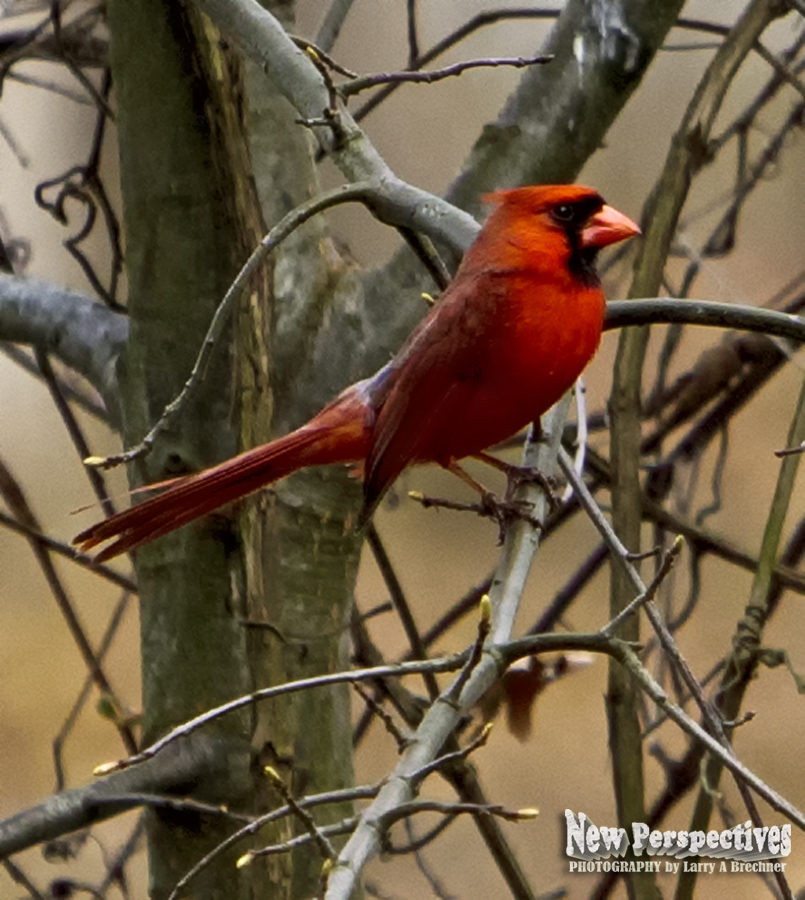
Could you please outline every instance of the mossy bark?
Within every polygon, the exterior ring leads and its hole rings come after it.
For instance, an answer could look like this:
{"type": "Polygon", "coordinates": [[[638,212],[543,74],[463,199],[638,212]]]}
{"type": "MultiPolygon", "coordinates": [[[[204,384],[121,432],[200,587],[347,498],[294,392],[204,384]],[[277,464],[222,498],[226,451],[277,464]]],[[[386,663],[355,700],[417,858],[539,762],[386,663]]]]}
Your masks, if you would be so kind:
{"type": "MultiPolygon", "coordinates": [[[[183,4],[169,0],[114,0],[109,4],[113,71],[117,100],[131,331],[122,376],[125,443],[138,441],[187,379],[214,309],[237,271],[247,224],[239,207],[245,155],[233,152],[237,141],[221,105],[221,80],[227,77],[218,44],[207,39],[203,22],[183,4]]],[[[240,554],[231,516],[221,516],[188,528],[137,552],[136,566],[140,588],[144,721],[146,743],[188,718],[248,691],[252,686],[240,609],[236,606],[240,554]]],[[[197,469],[228,456],[237,449],[237,429],[232,423],[231,349],[229,339],[218,349],[201,390],[147,460],[131,472],[134,483],[150,482],[197,469]]],[[[154,812],[148,826],[151,896],[165,898],[181,876],[232,829],[218,818],[154,812]]],[[[250,793],[248,746],[253,722],[250,712],[222,718],[214,727],[234,751],[226,756],[225,777],[213,785],[188,785],[188,793],[238,807],[250,793]]],[[[249,896],[249,880],[237,878],[231,854],[206,870],[195,883],[195,896],[209,898],[249,896]]]]}
{"type": "MultiPolygon", "coordinates": [[[[244,601],[250,617],[273,627],[249,629],[249,655],[258,684],[274,684],[346,668],[349,664],[348,624],[361,541],[352,528],[360,501],[359,483],[342,468],[332,467],[297,474],[249,503],[241,519],[245,567],[244,601]]],[[[241,404],[241,442],[246,446],[262,443],[299,425],[341,389],[352,374],[331,357],[317,358],[318,336],[327,330],[334,306],[355,301],[361,287],[357,270],[341,257],[329,236],[324,218],[317,218],[289,237],[272,257],[271,290],[254,292],[243,302],[237,335],[241,404]],[[315,374],[300,385],[300,366],[315,374]]],[[[255,744],[261,764],[273,766],[296,796],[349,786],[353,778],[349,687],[339,687],[282,697],[257,709],[255,744]]],[[[256,66],[245,66],[248,132],[261,210],[268,226],[320,190],[310,135],[296,121],[297,113],[274,91],[256,66]]],[[[318,892],[323,860],[313,846],[268,859],[271,897],[310,897],[318,892]]],[[[280,840],[300,831],[299,822],[287,821],[261,835],[262,844],[280,840]]],[[[317,822],[335,821],[353,812],[344,805],[317,811],[317,822]]],[[[290,5],[269,3],[271,10],[292,30],[290,5]]]]}

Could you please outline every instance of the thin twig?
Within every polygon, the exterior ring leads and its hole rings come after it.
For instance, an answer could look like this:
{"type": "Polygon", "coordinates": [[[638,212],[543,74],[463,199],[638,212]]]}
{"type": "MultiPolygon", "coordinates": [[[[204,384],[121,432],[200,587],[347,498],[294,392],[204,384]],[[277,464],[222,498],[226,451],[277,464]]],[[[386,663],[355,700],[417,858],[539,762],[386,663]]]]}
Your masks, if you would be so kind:
{"type": "Polygon", "coordinates": [[[313,817],[302,805],[298,803],[277,772],[273,767],[267,766],[264,770],[274,787],[283,798],[291,814],[299,820],[314,842],[323,860],[335,860],[336,852],[333,846],[325,836],[313,817]]]}
{"type": "Polygon", "coordinates": [[[0,525],[39,543],[45,548],[60,555],[85,568],[116,585],[133,594],[138,594],[138,586],[133,580],[117,572],[105,564],[97,564],[89,555],[81,553],[72,545],[57,540],[41,533],[38,529],[16,519],[0,510],[0,525]]]}
{"type": "MultiPolygon", "coordinates": [[[[367,540],[401,622],[410,646],[410,659],[427,659],[427,649],[423,642],[409,603],[386,550],[374,524],[370,524],[367,530],[367,540]]],[[[425,673],[423,679],[431,700],[435,699],[439,693],[439,685],[433,673],[425,673]]]]}
{"type": "MultiPolygon", "coordinates": [[[[53,741],[53,754],[57,785],[57,790],[62,791],[65,786],[64,770],[62,764],[62,754],[64,745],[74,725],[90,694],[95,681],[92,675],[88,673],[77,697],[53,741]]],[[[103,663],[117,633],[132,596],[130,592],[124,591],[111,616],[97,650],[97,656],[99,663],[103,663]]]]}
{"type": "MultiPolygon", "coordinates": [[[[72,601],[61,579],[45,545],[35,537],[29,535],[28,539],[32,551],[47,581],[54,599],[65,621],[86,666],[101,693],[110,697],[116,706],[120,704],[100,662],[92,647],[72,601]]],[[[4,464],[0,460],[0,491],[16,518],[23,521],[33,532],[39,531],[39,524],[19,484],[4,464]]],[[[115,723],[128,753],[136,752],[137,742],[130,727],[125,723],[115,723]]]]}
{"type": "Polygon", "coordinates": [[[318,687],[326,687],[338,684],[346,684],[391,676],[398,677],[430,671],[437,672],[448,672],[457,670],[464,664],[468,656],[467,652],[453,656],[422,661],[415,661],[334,673],[311,677],[259,690],[214,708],[182,724],[140,752],[120,761],[104,764],[96,768],[95,774],[103,775],[135,765],[153,757],[168,745],[222,716],[252,704],[278,696],[318,687]]]}
{"type": "MultiPolygon", "coordinates": [[[[495,9],[482,12],[471,18],[419,56],[415,64],[410,65],[412,69],[418,69],[434,60],[479,29],[498,22],[518,18],[532,18],[542,20],[557,18],[562,10],[557,8],[549,9],[518,8],[516,9],[495,9]]],[[[374,95],[355,112],[355,119],[359,122],[364,118],[400,87],[400,82],[389,84],[374,95]]]]}
{"type": "Polygon", "coordinates": [[[291,36],[295,44],[307,52],[312,51],[319,60],[332,70],[348,78],[354,79],[358,77],[357,73],[348,69],[342,65],[330,55],[328,51],[318,44],[301,37],[295,36],[291,36]]]}
{"type": "MultiPolygon", "coordinates": [[[[628,560],[628,553],[610,524],[594,501],[582,479],[576,475],[571,458],[562,447],[559,454],[559,464],[566,477],[572,483],[582,505],[637,592],[639,600],[669,659],[676,667],[700,709],[705,720],[716,735],[722,730],[718,715],[704,695],[687,662],[679,650],[672,636],[662,620],[658,610],[648,595],[648,590],[634,566],[628,560]]],[[[602,633],[612,637],[612,621],[622,622],[622,616],[618,615],[602,629],[602,633]]],[[[623,608],[632,608],[635,600],[623,608]]]]}
{"type": "MultiPolygon", "coordinates": [[[[404,819],[404,827],[410,847],[415,848],[412,851],[417,868],[425,879],[437,900],[459,900],[459,898],[447,891],[442,880],[433,870],[426,859],[414,832],[414,825],[412,817],[404,819]]],[[[452,815],[445,815],[439,824],[445,824],[445,828],[457,818],[452,815]]],[[[417,0],[409,0],[409,6],[413,5],[417,0]]],[[[434,834],[438,829],[431,829],[430,834],[434,834]]],[[[387,836],[387,844],[391,843],[390,836],[387,836]]],[[[476,817],[475,821],[479,823],[480,819],[476,817]]]]}
{"type": "Polygon", "coordinates": [[[381,73],[363,76],[339,85],[338,89],[344,97],[352,96],[365,90],[385,84],[418,83],[432,84],[443,79],[460,75],[467,70],[484,67],[509,67],[520,68],[549,63],[554,57],[550,55],[538,55],[531,57],[492,57],[461,62],[436,70],[426,72],[418,71],[406,71],[391,73],[381,73]]]}
{"type": "Polygon", "coordinates": [[[197,800],[190,797],[182,797],[140,792],[142,793],[131,792],[102,798],[97,801],[100,807],[107,804],[114,805],[136,806],[171,809],[169,810],[192,812],[200,815],[222,817],[240,823],[244,822],[250,825],[255,822],[255,816],[230,810],[226,805],[218,805],[197,800]]]}
{"type": "Polygon", "coordinates": [[[370,693],[363,689],[360,684],[356,682],[352,685],[353,689],[361,698],[366,705],[370,714],[380,719],[386,730],[393,738],[397,746],[398,752],[402,752],[407,744],[410,738],[402,733],[391,715],[385,711],[381,705],[372,697],[370,693]]]}
{"type": "MultiPolygon", "coordinates": [[[[37,363],[50,392],[53,401],[78,454],[80,459],[85,459],[89,454],[89,447],[81,427],[63,393],[47,353],[39,347],[35,347],[34,352],[37,363]]],[[[97,498],[106,516],[114,515],[115,509],[102,475],[96,469],[86,469],[86,473],[97,498]]]]}
{"type": "Polygon", "coordinates": [[[487,722],[478,736],[465,747],[453,752],[442,755],[408,776],[414,784],[419,784],[432,773],[446,767],[465,760],[476,750],[486,745],[493,726],[493,722],[487,722]]]}
{"type": "MultiPolygon", "coordinates": [[[[758,561],[756,557],[734,546],[722,538],[696,525],[666,509],[659,503],[644,496],[642,500],[642,515],[644,519],[662,525],[665,529],[681,535],[699,551],[713,554],[719,558],[752,572],[757,569],[758,561]]],[[[805,576],[789,566],[777,564],[774,569],[775,575],[781,585],[805,595],[805,576]]],[[[611,486],[612,476],[608,462],[598,454],[591,451],[588,457],[588,468],[600,478],[605,486],[611,486]]]]}
{"type": "MultiPolygon", "coordinates": [[[[759,655],[772,587],[774,565],[777,558],[782,529],[789,506],[799,462],[798,458],[785,459],[781,466],[764,532],[759,561],[744,615],[738,622],[733,640],[733,650],[722,678],[717,701],[721,713],[728,722],[738,719],[745,692],[759,662],[759,655]]],[[[710,758],[707,762],[703,781],[714,790],[700,789],[692,819],[692,828],[707,828],[712,811],[713,791],[717,791],[723,763],[720,758],[710,758]]],[[[805,384],[803,384],[788,435],[790,443],[802,440],[805,435],[805,384]]],[[[686,897],[692,896],[696,879],[687,874],[680,881],[681,892],[686,897]]],[[[730,728],[725,728],[726,736],[730,728]]]]}
{"type": "Polygon", "coordinates": [[[403,845],[395,845],[389,837],[384,851],[391,855],[405,855],[411,853],[416,853],[431,843],[438,837],[455,821],[456,817],[447,815],[441,819],[439,823],[419,837],[412,840],[407,844],[403,845]]]}
{"type": "Polygon", "coordinates": [[[122,453],[103,458],[91,457],[84,462],[94,467],[111,468],[149,454],[156,439],[171,423],[182,410],[203,380],[212,354],[218,343],[235,301],[265,257],[301,225],[325,209],[346,202],[365,201],[373,187],[368,181],[339,187],[325,193],[294,209],[272,228],[253,252],[234,280],[216,310],[191,373],[180,393],[165,409],[159,419],[144,438],[134,447],[122,453]]]}
{"type": "MultiPolygon", "coordinates": [[[[68,382],[56,376],[62,393],[67,399],[77,404],[81,409],[100,421],[108,424],[109,420],[108,413],[104,406],[95,399],[68,382]]],[[[38,380],[43,380],[42,372],[27,352],[17,345],[0,342],[0,352],[38,380]]]]}
{"type": "Polygon", "coordinates": [[[7,858],[1,861],[3,866],[13,881],[25,889],[33,900],[46,900],[45,895],[40,892],[21,868],[13,861],[7,858]]]}
{"type": "Polygon", "coordinates": [[[481,598],[480,613],[477,629],[477,634],[466,662],[455,681],[444,694],[444,701],[451,703],[456,703],[470,677],[480,662],[486,640],[491,630],[491,617],[492,613],[491,604],[487,595],[481,598]]]}
{"type": "Polygon", "coordinates": [[[125,866],[137,851],[145,836],[145,815],[141,814],[138,818],[127,839],[114,855],[99,889],[104,897],[112,884],[117,884],[121,889],[121,893],[125,900],[125,887],[126,883],[125,872],[125,866]]]}
{"type": "Polygon", "coordinates": [[[662,561],[654,577],[648,586],[614,618],[609,621],[602,631],[611,637],[616,631],[623,620],[629,616],[633,615],[640,607],[653,601],[659,588],[670,572],[682,549],[684,542],[681,536],[677,536],[671,547],[663,556],[662,561]]]}
{"type": "MultiPolygon", "coordinates": [[[[184,896],[185,888],[193,879],[216,860],[219,856],[244,839],[255,834],[266,825],[285,817],[291,813],[290,806],[286,805],[255,818],[247,825],[230,835],[186,872],[173,888],[167,900],[176,900],[180,896],[184,896]]],[[[371,798],[377,794],[379,785],[363,786],[332,791],[299,799],[296,803],[305,808],[310,808],[321,805],[338,804],[371,798]]]]}
{"type": "MultiPolygon", "coordinates": [[[[574,635],[567,648],[573,643],[573,649],[586,649],[592,652],[605,652],[624,666],[644,693],[665,712],[668,718],[674,722],[687,734],[699,741],[735,775],[746,783],[773,808],[786,816],[805,832],[805,814],[772,788],[737,758],[730,747],[726,747],[668,698],[667,693],[642,664],[631,646],[617,639],[607,639],[599,635],[600,643],[591,635],[574,635]]],[[[498,647],[507,661],[527,655],[532,651],[532,641],[537,641],[540,635],[511,641],[506,647],[498,647]]]]}
{"type": "Polygon", "coordinates": [[[511,810],[496,804],[480,805],[476,804],[445,802],[430,800],[415,800],[401,805],[396,808],[385,813],[379,821],[381,827],[388,828],[397,821],[421,812],[436,812],[448,815],[470,814],[476,816],[487,815],[501,818],[506,821],[517,822],[533,820],[538,814],[534,808],[511,810]]]}
{"type": "MultiPolygon", "coordinates": [[[[255,859],[268,856],[287,853],[316,841],[312,834],[303,834],[283,842],[254,850],[249,850],[238,859],[237,864],[240,869],[251,864],[255,859]]],[[[358,820],[357,817],[349,817],[337,823],[323,826],[318,829],[323,839],[349,833],[353,831],[358,820]]],[[[173,895],[168,899],[173,900],[173,895]]]]}

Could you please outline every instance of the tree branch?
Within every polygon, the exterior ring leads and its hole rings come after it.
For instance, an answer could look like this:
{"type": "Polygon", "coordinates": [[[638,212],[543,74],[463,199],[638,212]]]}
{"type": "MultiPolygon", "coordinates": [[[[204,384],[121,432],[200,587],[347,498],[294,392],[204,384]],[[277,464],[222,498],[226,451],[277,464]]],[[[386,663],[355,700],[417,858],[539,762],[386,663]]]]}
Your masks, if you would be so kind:
{"type": "Polygon", "coordinates": [[[175,744],[158,758],[121,772],[116,772],[81,787],[50,796],[41,804],[18,813],[0,823],[0,859],[32,846],[112,817],[140,804],[131,797],[138,794],[181,794],[190,792],[199,784],[215,783],[217,792],[225,791],[228,772],[232,765],[232,748],[219,739],[213,740],[203,736],[196,736],[175,744]]]}
{"type": "MultiPolygon", "coordinates": [[[[516,519],[507,531],[491,593],[492,615],[490,645],[476,648],[478,656],[472,670],[466,668],[430,707],[394,771],[373,802],[363,811],[354,833],[342,851],[328,882],[326,896],[330,900],[346,900],[351,896],[365,866],[381,849],[383,834],[379,826],[392,811],[411,801],[415,788],[414,775],[434,760],[464,714],[482,697],[503,671],[496,646],[509,640],[526,577],[539,543],[539,528],[524,519],[516,519]]],[[[543,442],[528,444],[524,462],[550,474],[554,467],[567,406],[561,404],[543,419],[543,442]]],[[[531,502],[534,516],[544,522],[548,507],[546,493],[534,483],[524,485],[515,493],[514,500],[531,502]]],[[[508,882],[517,897],[528,896],[529,886],[516,879],[508,882]]]]}
{"type": "Polygon", "coordinates": [[[651,324],[668,324],[677,323],[743,330],[786,338],[799,342],[805,341],[805,318],[765,308],[701,300],[660,297],[647,299],[607,302],[605,330],[651,324]]]}
{"type": "Polygon", "coordinates": [[[102,396],[113,424],[118,427],[120,423],[118,400],[117,362],[127,340],[128,320],[126,316],[113,312],[84,294],[41,282],[0,274],[0,340],[40,347],[85,377],[102,396]]]}
{"type": "Polygon", "coordinates": [[[471,69],[486,67],[510,67],[521,68],[550,62],[553,57],[542,55],[530,57],[494,57],[475,59],[457,63],[437,70],[421,71],[405,71],[357,76],[347,82],[338,85],[337,89],[345,98],[380,85],[392,83],[403,83],[432,84],[449,77],[456,77],[471,69]]]}
{"type": "Polygon", "coordinates": [[[381,220],[394,225],[424,231],[433,237],[465,250],[478,230],[474,219],[438,197],[401,181],[388,166],[343,104],[332,105],[333,98],[321,74],[309,56],[298,47],[276,19],[255,0],[195,0],[196,5],[226,34],[235,41],[242,52],[258,64],[305,121],[315,122],[325,118],[330,123],[328,127],[313,129],[314,137],[348,180],[377,182],[380,188],[378,202],[370,207],[381,220]]]}
{"type": "Polygon", "coordinates": [[[612,0],[601,6],[581,0],[572,0],[564,8],[545,45],[544,52],[556,57],[550,65],[527,70],[496,121],[485,127],[447,198],[462,208],[478,213],[480,193],[505,185],[572,181],[590,156],[602,145],[606,132],[636,88],[679,13],[681,0],[668,0],[648,6],[633,0],[612,0]]]}

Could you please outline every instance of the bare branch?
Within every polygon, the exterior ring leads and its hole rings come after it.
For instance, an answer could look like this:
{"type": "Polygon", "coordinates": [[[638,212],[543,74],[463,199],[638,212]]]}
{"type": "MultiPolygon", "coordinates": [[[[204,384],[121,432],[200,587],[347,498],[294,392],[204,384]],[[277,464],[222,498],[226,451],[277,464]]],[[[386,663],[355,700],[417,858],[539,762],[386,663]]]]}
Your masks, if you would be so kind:
{"type": "Polygon", "coordinates": [[[336,859],[336,853],[332,844],[324,835],[312,816],[302,805],[297,802],[290,791],[274,768],[269,766],[264,771],[275,788],[283,798],[292,815],[300,821],[316,845],[318,851],[324,861],[336,859]]]}
{"type": "Polygon", "coordinates": [[[764,308],[700,300],[657,297],[657,298],[622,301],[610,301],[607,305],[605,329],[660,323],[681,323],[744,330],[787,338],[799,342],[805,341],[805,318],[764,308]]]}
{"type": "Polygon", "coordinates": [[[331,0],[330,5],[317,31],[315,44],[328,53],[333,47],[355,0],[331,0]]]}
{"type": "MultiPolygon", "coordinates": [[[[57,375],[57,379],[61,393],[71,402],[77,404],[81,409],[100,421],[108,423],[108,413],[102,403],[94,396],[91,388],[85,391],[79,390],[76,384],[72,384],[57,375]]],[[[42,381],[43,376],[41,371],[30,354],[21,347],[15,344],[0,342],[0,352],[29,374],[42,381]]]]}
{"type": "MultiPolygon", "coordinates": [[[[642,515],[644,519],[660,525],[665,529],[682,536],[701,553],[710,553],[719,558],[753,573],[757,568],[758,562],[757,558],[736,547],[729,542],[680,516],[666,509],[660,503],[643,496],[642,505],[642,515]]],[[[805,593],[805,577],[789,565],[777,565],[773,571],[781,586],[796,591],[801,594],[805,593]]],[[[589,452],[588,467],[606,486],[611,487],[613,477],[608,463],[597,453],[589,452]]]]}
{"type": "Polygon", "coordinates": [[[136,446],[119,454],[104,458],[93,457],[85,461],[94,468],[111,468],[149,454],[157,437],[170,426],[201,385],[212,355],[218,344],[228,321],[234,304],[252,276],[269,253],[299,227],[319,212],[338,204],[357,200],[366,202],[372,185],[362,183],[338,187],[293,210],[267,234],[243,266],[216,309],[190,375],[181,391],[167,407],[151,429],[136,446]]]}
{"type": "MultiPolygon", "coordinates": [[[[255,850],[248,850],[237,862],[238,867],[244,867],[251,864],[256,858],[288,853],[295,849],[315,841],[314,837],[308,833],[291,838],[285,841],[255,850]]],[[[357,821],[357,817],[349,817],[336,823],[324,826],[318,829],[320,835],[325,838],[347,834],[353,830],[357,821]]]]}
{"type": "Polygon", "coordinates": [[[382,827],[388,828],[395,822],[420,812],[437,812],[447,816],[452,816],[460,814],[470,814],[475,816],[486,815],[496,816],[508,821],[516,822],[533,820],[536,816],[536,811],[532,809],[510,810],[500,805],[494,804],[478,805],[480,804],[445,802],[430,800],[420,800],[406,803],[386,814],[378,824],[382,827]]]}
{"type": "MultiPolygon", "coordinates": [[[[563,448],[559,454],[559,465],[573,487],[582,505],[629,580],[637,595],[636,600],[622,606],[620,610],[602,630],[602,634],[612,637],[616,632],[616,626],[620,624],[628,611],[633,611],[642,606],[659,639],[664,651],[683,679],[689,691],[696,701],[710,730],[723,738],[720,721],[712,706],[705,698],[700,686],[663,621],[652,599],[653,593],[644,583],[629,559],[627,551],[615,531],[594,501],[582,479],[576,474],[572,461],[563,448]]],[[[669,562],[673,562],[673,557],[669,557],[669,562]]]]}
{"type": "Polygon", "coordinates": [[[135,794],[166,794],[186,791],[188,785],[226,780],[232,754],[221,740],[195,738],[178,744],[158,759],[124,772],[115,773],[84,786],[50,796],[41,804],[16,814],[0,823],[0,859],[39,843],[56,838],[118,814],[139,804],[131,799],[117,800],[135,794]]]}
{"type": "MultiPolygon", "coordinates": [[[[669,700],[666,692],[641,663],[632,646],[617,639],[606,639],[599,632],[598,641],[591,635],[566,635],[578,641],[574,649],[587,649],[593,652],[606,653],[624,666],[640,688],[673,721],[686,733],[705,745],[706,749],[738,778],[748,785],[774,809],[784,814],[801,829],[805,831],[805,814],[778,793],[737,758],[731,748],[726,747],[690,717],[676,704],[669,700]]],[[[548,635],[518,639],[498,648],[507,663],[532,653],[532,640],[541,643],[540,638],[548,635]]]]}
{"type": "Polygon", "coordinates": [[[175,741],[191,734],[200,728],[220,717],[252,704],[278,696],[319,687],[325,687],[337,684],[346,684],[391,676],[399,677],[410,674],[420,674],[426,671],[439,672],[450,672],[460,668],[466,660],[466,654],[458,654],[450,657],[393,664],[311,677],[259,690],[212,709],[182,724],[137,754],[126,759],[101,765],[96,770],[96,774],[103,774],[137,765],[151,758],[175,741]]]}
{"type": "MultiPolygon", "coordinates": [[[[96,685],[102,694],[111,698],[116,707],[121,706],[109,681],[99,658],[92,647],[87,632],[80,619],[76,606],[68,592],[47,548],[33,535],[28,540],[34,556],[42,571],[50,590],[84,662],[96,685]]],[[[0,459],[0,493],[16,519],[24,523],[33,532],[40,530],[39,524],[27,501],[24,491],[5,464],[0,459]]],[[[131,752],[138,746],[128,722],[118,722],[117,728],[127,752],[131,752]]]]}
{"type": "Polygon", "coordinates": [[[371,182],[382,188],[376,202],[370,205],[372,212],[386,222],[423,232],[465,250],[479,229],[473,218],[433,195],[402,182],[391,170],[343,105],[332,109],[330,91],[323,77],[310,57],[298,47],[276,19],[255,0],[195,0],[196,5],[226,34],[235,41],[243,53],[259,64],[280,91],[305,121],[329,120],[329,127],[315,129],[314,134],[323,150],[329,154],[344,176],[351,182],[371,182]]]}
{"type": "Polygon", "coordinates": [[[14,882],[18,884],[28,891],[29,896],[34,900],[46,900],[45,895],[40,892],[23,871],[23,870],[12,861],[8,859],[4,859],[2,864],[14,882]]]}
{"type": "MultiPolygon", "coordinates": [[[[63,751],[68,738],[71,734],[80,715],[91,695],[94,684],[92,673],[88,673],[78,694],[59,731],[53,741],[52,746],[57,785],[57,790],[64,790],[66,783],[63,761],[63,751]]],[[[111,615],[97,648],[97,657],[100,664],[104,664],[108,652],[118,632],[122,621],[133,595],[128,591],[124,591],[111,615]]],[[[118,708],[116,698],[103,698],[102,704],[117,721],[126,717],[131,720],[131,714],[118,708]]]]}
{"type": "MultiPolygon", "coordinates": [[[[759,662],[760,651],[770,602],[774,567],[778,554],[783,525],[790,503],[800,458],[786,458],[781,465],[763,537],[759,561],[743,617],[738,621],[733,638],[733,650],[721,679],[717,701],[720,714],[727,720],[724,724],[723,735],[731,734],[731,723],[737,720],[746,690],[759,662]]],[[[707,828],[712,813],[714,793],[718,791],[719,781],[724,761],[712,756],[707,762],[703,775],[704,781],[698,795],[691,822],[691,828],[707,828]]],[[[789,430],[789,444],[795,444],[805,439],[805,385],[803,385],[789,430]]],[[[692,896],[695,879],[688,875],[680,884],[684,896],[692,896]]]]}
{"type": "Polygon", "coordinates": [[[646,6],[626,0],[613,0],[601,8],[580,0],[568,1],[542,50],[556,57],[551,64],[526,70],[515,92],[511,95],[497,120],[485,127],[447,198],[463,208],[477,213],[480,193],[502,185],[572,181],[586,160],[601,146],[605,134],[631,95],[676,20],[682,3],[676,0],[646,6]]]}
{"type": "MultiPolygon", "coordinates": [[[[258,833],[261,828],[290,814],[292,810],[288,804],[258,817],[228,837],[196,864],[177,882],[167,900],[174,900],[178,897],[182,896],[187,884],[224,852],[247,837],[258,833]]],[[[305,797],[297,801],[298,805],[306,809],[322,805],[352,802],[362,799],[369,799],[375,796],[380,787],[375,785],[342,789],[305,797]]]]}
{"type": "Polygon", "coordinates": [[[98,563],[90,556],[79,551],[72,545],[62,542],[43,534],[37,529],[17,520],[0,510],[0,525],[26,537],[35,540],[45,548],[62,556],[90,570],[94,573],[130,592],[136,594],[138,590],[137,585],[134,581],[120,574],[107,565],[98,563]]]}
{"type": "MultiPolygon", "coordinates": [[[[427,659],[427,649],[423,642],[410,605],[383,543],[374,524],[370,523],[367,529],[367,540],[393,602],[395,610],[403,626],[411,649],[407,659],[427,659]]],[[[435,699],[439,693],[438,683],[433,673],[424,673],[424,681],[431,700],[435,699]]]]}
{"type": "MultiPolygon", "coordinates": [[[[52,400],[61,417],[67,431],[79,456],[83,461],[89,454],[89,446],[81,426],[62,390],[61,385],[51,364],[48,354],[39,347],[34,347],[34,354],[39,368],[50,392],[52,400]]],[[[115,508],[103,478],[99,472],[89,469],[84,469],[105,515],[110,516],[114,514],[115,508]]]]}
{"type": "MultiPolygon", "coordinates": [[[[513,9],[493,9],[484,11],[472,17],[415,59],[409,61],[409,71],[417,71],[435,59],[479,29],[497,22],[516,18],[545,20],[558,18],[561,10],[557,8],[550,9],[517,8],[513,9]]],[[[392,93],[400,87],[400,83],[391,83],[376,93],[358,109],[355,115],[356,120],[360,122],[392,93]]]]}
{"type": "Polygon", "coordinates": [[[465,71],[477,68],[496,67],[507,67],[522,68],[551,62],[554,57],[547,55],[540,55],[529,57],[494,57],[464,61],[437,70],[425,71],[406,71],[360,76],[351,81],[338,85],[339,92],[345,97],[349,97],[371,88],[384,84],[397,83],[432,84],[444,79],[461,75],[465,71]]]}
{"type": "Polygon", "coordinates": [[[644,587],[635,599],[629,604],[614,618],[605,627],[604,632],[612,636],[622,620],[636,612],[638,608],[653,601],[660,586],[670,572],[683,547],[683,539],[678,535],[670,550],[664,554],[660,567],[649,585],[644,587]]]}
{"type": "MultiPolygon", "coordinates": [[[[330,876],[325,896],[330,900],[345,900],[350,896],[366,864],[381,850],[382,835],[377,826],[382,817],[411,800],[415,784],[412,778],[433,761],[463,715],[475,704],[502,672],[496,646],[509,640],[526,578],[539,542],[539,529],[522,520],[515,520],[508,529],[491,593],[492,617],[491,642],[477,659],[469,675],[469,664],[450,687],[432,704],[395,769],[373,803],[362,813],[357,828],[339,856],[337,865],[330,876]]],[[[524,462],[548,474],[553,470],[567,407],[567,400],[543,418],[543,443],[527,445],[524,462]]],[[[516,493],[514,499],[533,503],[534,516],[541,521],[546,516],[548,501],[541,487],[533,483],[524,483],[516,493]]]]}
{"type": "Polygon", "coordinates": [[[103,397],[113,424],[119,428],[120,421],[117,361],[128,337],[128,320],[126,316],[112,311],[82,293],[0,273],[0,340],[38,346],[84,376],[103,397]]]}

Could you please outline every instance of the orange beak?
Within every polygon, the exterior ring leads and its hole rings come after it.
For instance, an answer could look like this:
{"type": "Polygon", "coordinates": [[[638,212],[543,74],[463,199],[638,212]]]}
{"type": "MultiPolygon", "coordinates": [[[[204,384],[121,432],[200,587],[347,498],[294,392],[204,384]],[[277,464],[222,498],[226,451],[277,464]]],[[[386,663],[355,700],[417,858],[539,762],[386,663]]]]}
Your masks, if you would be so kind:
{"type": "Polygon", "coordinates": [[[581,232],[581,245],[585,248],[600,248],[629,238],[641,233],[640,228],[630,219],[610,206],[604,205],[601,210],[591,217],[581,232]]]}

